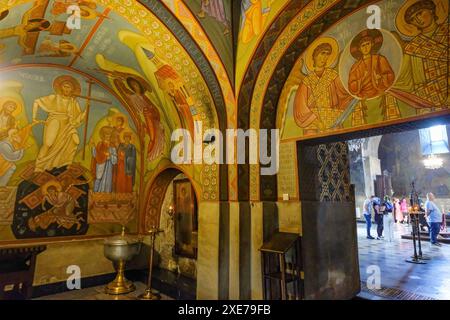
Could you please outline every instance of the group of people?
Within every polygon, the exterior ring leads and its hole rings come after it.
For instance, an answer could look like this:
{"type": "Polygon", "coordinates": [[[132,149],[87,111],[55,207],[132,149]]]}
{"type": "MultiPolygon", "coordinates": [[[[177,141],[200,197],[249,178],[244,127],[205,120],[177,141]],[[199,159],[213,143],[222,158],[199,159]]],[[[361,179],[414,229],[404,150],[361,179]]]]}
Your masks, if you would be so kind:
{"type": "Polygon", "coordinates": [[[372,215],[372,211],[374,214],[374,219],[377,226],[377,240],[384,239],[383,232],[384,230],[387,235],[387,240],[393,241],[393,228],[394,218],[393,211],[396,209],[390,201],[389,197],[386,196],[382,202],[379,197],[371,196],[366,198],[363,205],[363,214],[366,222],[367,230],[367,239],[376,239],[371,235],[372,215]]]}
{"type": "Polygon", "coordinates": [[[91,142],[92,154],[91,170],[95,180],[94,185],[94,192],[101,193],[132,193],[135,182],[136,166],[137,152],[136,148],[132,142],[132,132],[126,131],[124,126],[125,120],[123,116],[117,116],[115,126],[102,126],[99,133],[101,141],[96,144],[91,142]]]}
{"type": "MultiPolygon", "coordinates": [[[[366,198],[363,205],[363,214],[366,222],[367,234],[367,239],[376,239],[371,234],[372,216],[372,212],[374,215],[374,219],[377,226],[377,240],[385,239],[383,232],[386,236],[386,240],[390,242],[394,241],[394,223],[410,223],[409,208],[406,198],[399,199],[394,197],[392,201],[389,196],[385,196],[383,200],[375,196],[371,196],[366,198]]],[[[437,239],[441,228],[441,224],[443,220],[443,214],[435,202],[435,197],[433,193],[428,193],[426,203],[419,199],[419,210],[425,214],[419,215],[419,222],[422,232],[427,228],[430,235],[430,240],[432,245],[441,246],[437,239]]]]}

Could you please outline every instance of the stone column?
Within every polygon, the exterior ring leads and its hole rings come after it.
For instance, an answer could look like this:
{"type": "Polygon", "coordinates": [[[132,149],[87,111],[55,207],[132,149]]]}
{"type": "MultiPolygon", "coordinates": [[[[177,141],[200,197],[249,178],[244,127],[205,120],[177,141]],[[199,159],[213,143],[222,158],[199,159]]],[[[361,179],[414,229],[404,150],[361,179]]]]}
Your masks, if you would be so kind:
{"type": "Polygon", "coordinates": [[[229,295],[229,231],[230,216],[229,215],[229,202],[200,202],[198,206],[198,247],[197,270],[197,299],[211,300],[224,299],[228,299],[229,295]]]}
{"type": "Polygon", "coordinates": [[[366,196],[374,195],[375,193],[374,183],[377,175],[381,175],[381,167],[380,160],[378,156],[378,152],[379,146],[382,136],[375,136],[367,139],[363,146],[362,153],[363,161],[363,165],[365,180],[365,190],[366,196]]]}

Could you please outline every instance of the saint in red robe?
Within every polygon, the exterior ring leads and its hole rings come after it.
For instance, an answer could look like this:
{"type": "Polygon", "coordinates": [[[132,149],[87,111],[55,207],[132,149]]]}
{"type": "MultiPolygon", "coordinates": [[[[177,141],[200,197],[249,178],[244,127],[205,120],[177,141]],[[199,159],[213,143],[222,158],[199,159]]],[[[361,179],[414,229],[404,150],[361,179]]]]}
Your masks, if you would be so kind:
{"type": "Polygon", "coordinates": [[[381,55],[375,54],[370,56],[370,58],[364,59],[362,58],[353,64],[349,74],[348,85],[349,91],[360,99],[368,99],[380,96],[388,89],[391,87],[395,79],[394,73],[387,59],[381,55]]]}

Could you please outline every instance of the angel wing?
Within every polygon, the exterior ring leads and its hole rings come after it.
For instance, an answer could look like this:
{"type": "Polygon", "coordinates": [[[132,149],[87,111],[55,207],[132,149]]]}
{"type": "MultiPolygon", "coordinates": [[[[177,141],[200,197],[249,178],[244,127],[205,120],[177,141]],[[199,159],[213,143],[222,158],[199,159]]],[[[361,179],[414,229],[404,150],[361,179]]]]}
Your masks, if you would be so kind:
{"type": "Polygon", "coordinates": [[[281,94],[279,102],[278,109],[282,115],[280,119],[277,119],[277,127],[281,129],[280,136],[282,136],[285,125],[286,118],[288,106],[289,101],[291,96],[297,91],[298,87],[302,82],[306,75],[302,71],[304,64],[303,58],[300,58],[295,64],[285,84],[281,94]]]}
{"type": "Polygon", "coordinates": [[[160,114],[158,110],[148,98],[148,103],[144,106],[143,111],[144,118],[145,122],[145,127],[146,131],[150,138],[147,149],[147,160],[152,161],[158,157],[163,153],[165,144],[165,131],[160,119],[160,114]]]}

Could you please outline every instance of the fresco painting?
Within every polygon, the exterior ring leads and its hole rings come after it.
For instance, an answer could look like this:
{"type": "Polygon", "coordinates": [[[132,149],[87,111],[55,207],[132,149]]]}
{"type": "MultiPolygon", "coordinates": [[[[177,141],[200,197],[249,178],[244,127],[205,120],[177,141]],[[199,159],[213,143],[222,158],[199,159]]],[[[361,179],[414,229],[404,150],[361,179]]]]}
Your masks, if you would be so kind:
{"type": "Polygon", "coordinates": [[[289,4],[290,0],[254,0],[248,1],[246,0],[241,2],[241,15],[240,28],[238,36],[237,61],[240,61],[236,65],[236,88],[240,88],[246,71],[258,46],[260,41],[269,28],[274,28],[274,32],[280,32],[282,25],[271,25],[283,9],[289,4]]]}
{"type": "MultiPolygon", "coordinates": [[[[136,197],[139,174],[137,167],[140,146],[132,143],[137,140],[136,128],[126,109],[120,106],[120,102],[112,95],[88,79],[70,72],[62,72],[52,68],[29,68],[21,71],[10,70],[2,73],[5,80],[1,82],[0,113],[0,188],[3,195],[0,200],[7,209],[2,218],[4,227],[0,228],[3,240],[8,240],[12,233],[16,239],[69,236],[95,234],[97,227],[92,227],[89,209],[104,193],[119,194],[123,203],[132,202],[132,213],[136,215],[136,197]],[[99,150],[107,144],[107,152],[100,154],[99,150]],[[95,145],[90,152],[84,152],[95,145]]],[[[122,220],[118,217],[110,223],[129,223],[133,217],[128,213],[128,221],[122,220]]],[[[109,197],[109,204],[113,206],[117,204],[114,198],[109,197]]],[[[94,223],[102,223],[97,219],[93,219],[94,223]]]]}
{"type": "Polygon", "coordinates": [[[233,81],[234,77],[233,47],[232,30],[231,22],[232,20],[232,14],[231,10],[232,0],[192,0],[188,1],[185,1],[185,5],[189,7],[203,28],[204,31],[215,48],[223,63],[229,78],[233,81]]]}
{"type": "MultiPolygon", "coordinates": [[[[158,167],[167,163],[170,152],[170,132],[175,128],[185,127],[192,136],[197,132],[193,121],[202,120],[204,130],[215,126],[212,98],[195,64],[189,60],[189,55],[156,18],[147,17],[144,27],[137,19],[126,19],[123,10],[134,9],[141,13],[148,12],[139,4],[123,6],[115,1],[75,1],[82,11],[80,29],[71,29],[66,26],[68,1],[46,0],[24,1],[20,0],[6,3],[6,8],[13,6],[14,10],[2,9],[0,15],[0,68],[2,72],[0,102],[0,240],[26,239],[99,235],[117,232],[123,224],[132,232],[136,230],[139,212],[139,195],[158,167]]],[[[232,57],[230,27],[230,3],[226,1],[199,1],[197,13],[200,20],[216,24],[220,34],[213,36],[221,41],[229,38],[230,49],[218,50],[232,57]]],[[[199,180],[202,168],[195,168],[199,180]]]]}
{"type": "Polygon", "coordinates": [[[383,16],[382,29],[369,29],[365,26],[367,17],[364,10],[357,12],[338,23],[335,27],[314,41],[296,63],[284,87],[280,101],[281,112],[277,121],[282,130],[282,139],[303,139],[321,135],[325,135],[389,121],[401,120],[408,117],[439,111],[449,107],[448,88],[448,3],[440,0],[408,0],[396,3],[378,2],[388,17],[383,16]],[[359,24],[361,28],[359,32],[352,34],[347,31],[359,24]]]}
{"type": "Polygon", "coordinates": [[[240,42],[244,43],[244,44],[248,43],[258,36],[263,32],[267,22],[268,16],[271,10],[272,5],[275,0],[269,0],[265,1],[261,0],[243,0],[241,6],[241,24],[239,38],[240,42]]]}
{"type": "MultiPolygon", "coordinates": [[[[143,15],[139,3],[122,5],[114,1],[76,1],[81,9],[81,28],[73,31],[65,25],[67,2],[58,0],[14,1],[14,10],[0,10],[0,68],[2,73],[0,101],[0,210],[0,236],[5,240],[104,234],[113,230],[113,225],[126,224],[134,228],[139,210],[139,195],[156,172],[169,162],[171,145],[170,134],[173,129],[183,127],[193,136],[200,130],[193,125],[197,119],[202,121],[204,130],[218,126],[211,93],[203,77],[183,47],[158,19],[143,15]],[[125,18],[134,9],[141,14],[125,18]]],[[[282,129],[282,139],[296,140],[337,133],[435,112],[448,108],[448,2],[441,0],[378,1],[385,15],[380,30],[366,29],[367,14],[364,8],[344,18],[309,45],[295,65],[282,93],[277,125],[282,129]]],[[[288,1],[248,0],[242,2],[238,60],[243,62],[236,65],[236,90],[260,38],[288,1]]],[[[231,23],[231,0],[196,0],[186,3],[209,35],[232,78],[234,74],[231,23]]],[[[217,181],[218,172],[199,166],[186,169],[206,189],[217,181]]],[[[211,191],[203,196],[214,198],[217,194],[211,191]]]]}

